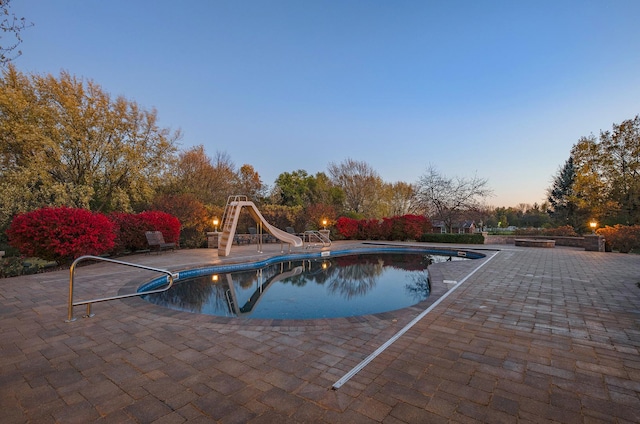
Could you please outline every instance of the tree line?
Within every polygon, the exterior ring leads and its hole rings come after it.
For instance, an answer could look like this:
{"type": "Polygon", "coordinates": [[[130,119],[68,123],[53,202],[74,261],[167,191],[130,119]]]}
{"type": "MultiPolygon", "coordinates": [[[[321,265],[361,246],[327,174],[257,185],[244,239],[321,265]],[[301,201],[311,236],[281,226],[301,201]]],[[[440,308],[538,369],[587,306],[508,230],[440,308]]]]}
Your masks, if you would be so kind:
{"type": "Polygon", "coordinates": [[[207,230],[212,216],[221,217],[228,196],[235,194],[247,195],[276,217],[283,216],[291,222],[306,214],[307,219],[297,223],[303,227],[313,227],[321,217],[334,220],[339,216],[365,218],[434,213],[449,223],[463,210],[479,204],[482,198],[490,193],[485,179],[447,178],[432,166],[418,183],[386,182],[368,163],[348,158],[338,163],[329,163],[326,171],[311,175],[301,169],[281,173],[271,187],[265,184],[250,163],[237,167],[225,151],[217,151],[213,157],[208,157],[202,145],[184,149],[177,147],[182,133],[158,126],[156,109],[148,110],[122,96],[112,97],[92,80],[83,80],[63,71],[58,77],[50,75],[24,74],[10,64],[3,70],[0,87],[0,229],[5,230],[15,214],[47,206],[68,206],[106,213],[115,211],[136,212],[153,208],[176,214],[186,228],[198,233],[207,230]],[[455,190],[453,197],[447,190],[455,190]]]}
{"type": "Polygon", "coordinates": [[[619,124],[614,124],[611,130],[601,131],[598,136],[592,135],[582,137],[573,145],[569,157],[553,178],[552,186],[548,189],[549,213],[553,223],[557,225],[569,225],[581,230],[591,221],[597,221],[599,226],[620,224],[627,225],[640,225],[640,114],[632,119],[628,119],[619,124]]]}
{"type": "Polygon", "coordinates": [[[159,127],[156,109],[149,110],[122,96],[112,97],[96,83],[62,72],[59,76],[24,74],[9,63],[3,71],[0,86],[0,238],[16,214],[48,206],[69,206],[99,212],[138,212],[154,209],[173,214],[180,219],[185,233],[201,239],[206,231],[213,229],[212,217],[221,218],[228,195],[245,194],[261,206],[276,226],[294,226],[299,231],[318,228],[322,219],[334,222],[340,215],[357,219],[399,216],[407,214],[425,215],[451,229],[460,221],[472,219],[481,227],[539,227],[570,224],[579,229],[591,218],[610,223],[637,223],[639,218],[638,137],[639,117],[615,126],[613,131],[582,139],[574,146],[567,164],[559,171],[549,192],[548,203],[502,208],[487,207],[485,202],[492,194],[487,180],[479,177],[448,177],[430,164],[415,183],[387,182],[367,163],[349,158],[328,164],[326,171],[312,175],[301,169],[282,172],[271,185],[265,184],[250,163],[237,167],[227,153],[219,150],[210,158],[202,145],[180,149],[181,132],[159,127]]]}

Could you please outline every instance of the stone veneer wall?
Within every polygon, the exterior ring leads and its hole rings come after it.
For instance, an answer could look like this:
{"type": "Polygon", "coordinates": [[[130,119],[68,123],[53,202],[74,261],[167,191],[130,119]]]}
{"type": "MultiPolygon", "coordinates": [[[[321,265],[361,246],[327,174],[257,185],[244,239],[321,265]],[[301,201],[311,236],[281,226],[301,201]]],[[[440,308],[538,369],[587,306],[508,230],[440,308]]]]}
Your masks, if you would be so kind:
{"type": "Polygon", "coordinates": [[[585,241],[584,237],[572,237],[550,236],[526,236],[522,235],[518,236],[514,235],[486,235],[484,241],[485,244],[515,244],[515,239],[518,238],[549,240],[555,240],[557,246],[585,247],[585,241]]]}

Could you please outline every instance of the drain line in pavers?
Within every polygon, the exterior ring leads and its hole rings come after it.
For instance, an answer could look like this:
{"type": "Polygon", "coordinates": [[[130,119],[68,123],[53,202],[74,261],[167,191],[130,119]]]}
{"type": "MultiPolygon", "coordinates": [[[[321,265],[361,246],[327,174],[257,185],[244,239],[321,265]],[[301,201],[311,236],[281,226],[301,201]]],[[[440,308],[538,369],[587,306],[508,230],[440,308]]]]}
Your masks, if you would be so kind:
{"type": "Polygon", "coordinates": [[[393,336],[377,349],[361,362],[357,365],[341,378],[333,384],[332,389],[336,390],[343,385],[393,343],[417,323],[447,297],[476,272],[496,256],[500,252],[497,252],[491,256],[484,262],[458,282],[448,291],[441,297],[421,313],[393,336]]]}

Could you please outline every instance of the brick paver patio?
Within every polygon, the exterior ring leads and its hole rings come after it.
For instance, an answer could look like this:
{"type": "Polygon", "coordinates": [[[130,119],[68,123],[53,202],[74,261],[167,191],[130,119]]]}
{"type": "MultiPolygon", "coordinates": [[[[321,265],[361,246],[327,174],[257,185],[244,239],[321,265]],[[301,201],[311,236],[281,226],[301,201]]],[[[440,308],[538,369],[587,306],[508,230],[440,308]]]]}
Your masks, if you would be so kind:
{"type": "MultiPolygon", "coordinates": [[[[137,298],[94,304],[95,317],[65,324],[69,274],[66,270],[0,280],[0,423],[179,423],[183,422],[258,423],[408,423],[483,422],[640,423],[640,255],[591,252],[570,248],[541,249],[506,246],[481,246],[493,257],[421,320],[339,389],[331,389],[334,383],[436,300],[395,312],[348,319],[297,321],[253,320],[203,316],[166,310],[137,298]]],[[[146,271],[104,263],[79,267],[75,300],[130,290],[153,275],[146,271]]],[[[219,261],[213,250],[202,249],[120,258],[127,261],[176,270],[219,261]]],[[[434,296],[441,294],[486,260],[436,264],[431,271],[434,296]]],[[[232,258],[257,256],[253,246],[232,249],[232,258]]],[[[279,254],[279,247],[266,245],[267,255],[279,254]]],[[[77,307],[74,313],[80,318],[84,308],[77,307]]]]}

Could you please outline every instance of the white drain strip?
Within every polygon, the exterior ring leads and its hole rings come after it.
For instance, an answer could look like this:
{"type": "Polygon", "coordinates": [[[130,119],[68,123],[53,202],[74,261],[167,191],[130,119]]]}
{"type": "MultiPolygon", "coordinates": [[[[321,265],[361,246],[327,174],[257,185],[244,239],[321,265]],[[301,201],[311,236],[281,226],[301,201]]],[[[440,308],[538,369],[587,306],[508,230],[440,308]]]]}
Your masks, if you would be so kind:
{"type": "Polygon", "coordinates": [[[399,331],[387,341],[351,370],[340,379],[332,385],[332,389],[336,390],[343,385],[387,348],[392,344],[411,328],[454,291],[470,277],[498,254],[500,252],[498,252],[490,257],[456,284],[452,288],[399,331]]]}

